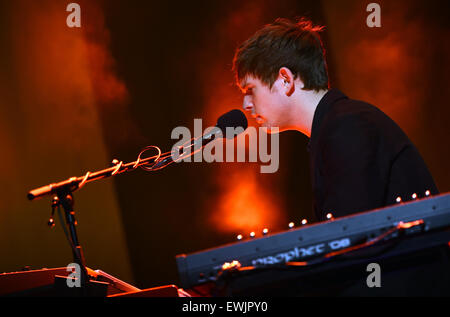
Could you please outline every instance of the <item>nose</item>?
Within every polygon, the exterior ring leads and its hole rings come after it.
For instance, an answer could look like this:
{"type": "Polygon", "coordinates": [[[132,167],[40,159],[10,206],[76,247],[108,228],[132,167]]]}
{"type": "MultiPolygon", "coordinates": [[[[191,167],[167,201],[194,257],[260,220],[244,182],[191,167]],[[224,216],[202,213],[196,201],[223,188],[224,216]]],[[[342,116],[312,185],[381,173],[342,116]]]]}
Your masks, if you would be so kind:
{"type": "Polygon", "coordinates": [[[256,115],[255,110],[251,97],[252,96],[244,96],[243,103],[243,109],[248,112],[251,112],[252,115],[256,115]]]}

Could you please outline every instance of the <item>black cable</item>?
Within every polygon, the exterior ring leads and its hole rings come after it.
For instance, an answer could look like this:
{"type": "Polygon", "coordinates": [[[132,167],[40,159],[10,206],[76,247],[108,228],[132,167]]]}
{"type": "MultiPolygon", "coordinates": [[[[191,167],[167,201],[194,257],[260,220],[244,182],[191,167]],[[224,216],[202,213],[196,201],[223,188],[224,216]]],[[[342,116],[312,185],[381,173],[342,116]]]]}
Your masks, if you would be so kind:
{"type": "Polygon", "coordinates": [[[83,275],[85,275],[85,279],[82,279],[87,281],[89,277],[83,263],[79,253],[78,252],[73,242],[68,233],[63,217],[61,213],[61,207],[59,203],[57,209],[58,214],[64,233],[71,248],[76,261],[77,261],[80,266],[82,276],[83,275]]]}
{"type": "Polygon", "coordinates": [[[60,205],[58,205],[57,210],[58,214],[61,224],[62,228],[72,250],[77,258],[77,260],[80,260],[76,251],[76,249],[73,242],[68,233],[65,222],[63,218],[61,213],[61,209],[60,205]]]}

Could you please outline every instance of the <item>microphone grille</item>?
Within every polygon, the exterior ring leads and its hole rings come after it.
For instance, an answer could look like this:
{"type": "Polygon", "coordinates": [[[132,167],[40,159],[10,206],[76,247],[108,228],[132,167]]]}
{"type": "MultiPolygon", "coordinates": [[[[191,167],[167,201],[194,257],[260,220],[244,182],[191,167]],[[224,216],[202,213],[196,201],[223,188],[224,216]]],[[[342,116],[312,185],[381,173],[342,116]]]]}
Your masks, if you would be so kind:
{"type": "Polygon", "coordinates": [[[216,126],[221,129],[222,133],[226,136],[226,128],[228,127],[236,129],[237,128],[242,127],[244,131],[245,130],[246,130],[248,126],[248,122],[246,116],[241,110],[235,109],[224,114],[218,118],[216,126]]]}

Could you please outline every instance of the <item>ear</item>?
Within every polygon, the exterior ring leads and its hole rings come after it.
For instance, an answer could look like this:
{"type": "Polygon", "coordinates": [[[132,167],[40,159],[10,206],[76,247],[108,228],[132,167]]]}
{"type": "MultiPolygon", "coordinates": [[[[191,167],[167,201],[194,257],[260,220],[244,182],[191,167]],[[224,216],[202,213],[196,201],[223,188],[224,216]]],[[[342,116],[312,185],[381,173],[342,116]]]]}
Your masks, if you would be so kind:
{"type": "Polygon", "coordinates": [[[287,96],[291,96],[294,93],[295,89],[294,75],[293,74],[288,68],[284,67],[281,67],[279,71],[278,78],[281,82],[281,86],[287,96]]]}

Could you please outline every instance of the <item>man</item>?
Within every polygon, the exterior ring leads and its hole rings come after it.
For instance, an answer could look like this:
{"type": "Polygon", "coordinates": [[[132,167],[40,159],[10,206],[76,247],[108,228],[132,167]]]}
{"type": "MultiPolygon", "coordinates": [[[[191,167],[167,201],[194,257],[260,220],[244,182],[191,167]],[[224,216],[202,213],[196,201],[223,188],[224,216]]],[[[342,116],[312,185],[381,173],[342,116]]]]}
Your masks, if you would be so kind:
{"type": "Polygon", "coordinates": [[[308,146],[314,199],[314,210],[319,220],[325,220],[328,213],[338,217],[382,207],[395,203],[399,196],[404,201],[410,200],[415,192],[420,199],[429,190],[431,195],[438,193],[435,183],[418,151],[401,129],[385,114],[373,106],[361,101],[352,100],[337,89],[330,89],[324,48],[319,33],[322,29],[303,19],[296,23],[283,19],[277,19],[274,23],[266,26],[257,32],[237,49],[234,61],[237,82],[244,94],[243,105],[244,110],[249,111],[260,125],[267,128],[278,127],[279,131],[298,130],[310,138],[308,146]]]}

